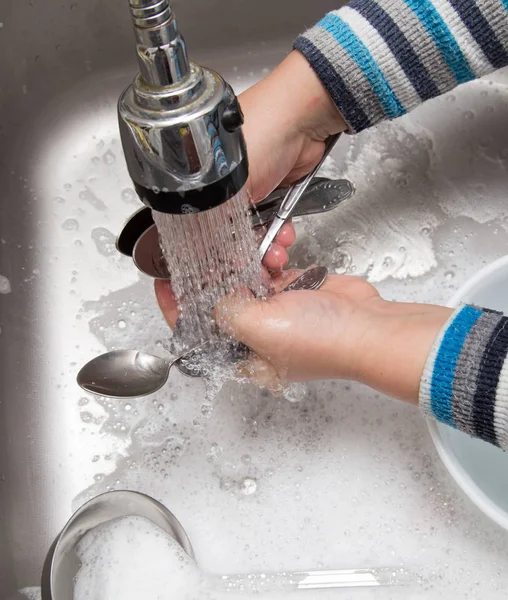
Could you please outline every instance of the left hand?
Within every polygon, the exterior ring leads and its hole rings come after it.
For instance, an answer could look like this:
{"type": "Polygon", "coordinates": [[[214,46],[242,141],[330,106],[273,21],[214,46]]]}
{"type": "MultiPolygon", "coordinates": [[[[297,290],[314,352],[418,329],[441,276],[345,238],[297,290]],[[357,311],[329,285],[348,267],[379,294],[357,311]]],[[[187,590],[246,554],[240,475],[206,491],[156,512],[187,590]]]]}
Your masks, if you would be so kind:
{"type": "MultiPolygon", "coordinates": [[[[436,337],[451,314],[451,309],[430,305],[394,303],[383,300],[375,288],[360,278],[343,275],[329,275],[323,286],[317,291],[294,291],[276,295],[265,301],[254,299],[250,293],[242,292],[222,300],[216,308],[216,321],[222,329],[254,350],[255,354],[244,374],[259,384],[274,389],[290,381],[306,381],[318,379],[345,379],[358,381],[387,394],[413,403],[417,402],[421,376],[429,353],[436,337]]],[[[156,292],[160,307],[170,326],[174,326],[177,316],[176,305],[166,282],[157,281],[156,292]]],[[[275,278],[274,284],[280,291],[302,271],[292,271],[275,278]]]]}

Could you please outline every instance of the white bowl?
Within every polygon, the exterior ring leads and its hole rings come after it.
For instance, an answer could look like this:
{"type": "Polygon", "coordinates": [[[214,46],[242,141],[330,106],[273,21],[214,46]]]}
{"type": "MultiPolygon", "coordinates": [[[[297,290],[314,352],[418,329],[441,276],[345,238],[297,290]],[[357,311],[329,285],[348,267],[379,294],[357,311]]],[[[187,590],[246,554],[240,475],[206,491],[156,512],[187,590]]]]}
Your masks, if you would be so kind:
{"type": "MultiPolygon", "coordinates": [[[[494,521],[508,531],[508,453],[485,442],[476,439],[445,425],[429,419],[429,428],[438,453],[452,476],[467,495],[480,509],[494,521]]],[[[474,304],[478,306],[502,311],[508,315],[508,255],[488,265],[468,281],[450,300],[449,306],[456,307],[461,303],[474,304]]]]}

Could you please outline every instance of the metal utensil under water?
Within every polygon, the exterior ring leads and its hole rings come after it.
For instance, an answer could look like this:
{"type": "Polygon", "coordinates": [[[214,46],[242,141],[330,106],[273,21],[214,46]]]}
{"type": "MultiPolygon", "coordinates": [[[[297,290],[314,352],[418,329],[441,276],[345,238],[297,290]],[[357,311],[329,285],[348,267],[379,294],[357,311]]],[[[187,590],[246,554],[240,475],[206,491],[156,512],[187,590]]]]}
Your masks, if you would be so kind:
{"type": "Polygon", "coordinates": [[[144,352],[133,350],[119,350],[111,351],[96,357],[84,365],[78,374],[76,379],[79,386],[84,390],[96,395],[119,398],[132,398],[145,396],[156,392],[165,385],[172,367],[176,365],[183,359],[188,359],[209,342],[207,341],[196,346],[170,361],[144,352]]]}
{"type": "MultiPolygon", "coordinates": [[[[134,350],[117,350],[106,353],[94,358],[82,367],[77,376],[77,384],[86,391],[98,395],[119,398],[128,398],[141,397],[154,393],[164,386],[170,373],[171,368],[175,366],[185,375],[191,377],[200,377],[202,374],[198,368],[187,368],[186,361],[193,364],[199,361],[200,354],[209,341],[205,341],[196,346],[170,361],[150,354],[134,350]]],[[[313,290],[320,288],[327,276],[327,269],[323,267],[313,267],[305,272],[282,291],[313,290]]],[[[246,347],[236,344],[237,351],[243,348],[247,351],[246,347]]]]}
{"type": "Polygon", "coordinates": [[[282,227],[294,213],[297,206],[315,176],[334,147],[341,134],[339,133],[329,137],[325,143],[325,150],[320,160],[314,168],[301,180],[292,185],[289,189],[259,247],[259,255],[262,260],[282,227]]]}
{"type": "MultiPolygon", "coordinates": [[[[145,207],[133,214],[126,223],[116,241],[117,250],[121,253],[132,258],[137,268],[143,273],[153,278],[160,279],[171,279],[159,243],[157,230],[154,223],[151,208],[145,207]]],[[[325,178],[314,178],[294,209],[292,216],[307,216],[331,211],[354,195],[355,189],[352,183],[345,179],[332,180],[325,178]]],[[[287,190],[277,189],[251,211],[251,223],[254,228],[262,227],[270,224],[280,209],[287,190]]]]}
{"type": "MultiPolygon", "coordinates": [[[[73,600],[74,584],[81,565],[76,549],[83,537],[96,527],[118,519],[133,516],[144,518],[157,526],[177,542],[182,549],[195,561],[195,555],[190,541],[184,529],[175,516],[163,505],[150,496],[131,491],[112,491],[97,496],[78,509],[67,523],[49,550],[42,576],[42,600],[73,600]]],[[[289,592],[295,590],[309,590],[403,585],[415,581],[411,575],[389,568],[363,569],[346,569],[239,575],[206,575],[206,582],[210,591],[223,592],[289,592]]]]}

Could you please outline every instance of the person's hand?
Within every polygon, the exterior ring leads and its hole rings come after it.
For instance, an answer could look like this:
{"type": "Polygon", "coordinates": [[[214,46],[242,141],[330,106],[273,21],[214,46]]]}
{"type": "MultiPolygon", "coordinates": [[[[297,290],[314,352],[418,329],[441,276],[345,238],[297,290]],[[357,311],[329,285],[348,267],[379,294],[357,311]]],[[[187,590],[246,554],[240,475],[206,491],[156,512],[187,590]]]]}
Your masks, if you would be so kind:
{"type": "Polygon", "coordinates": [[[269,75],[240,95],[239,99],[245,118],[243,129],[246,140],[250,166],[250,183],[254,201],[259,202],[282,183],[288,184],[296,181],[308,173],[318,162],[324,151],[325,141],[329,136],[346,130],[346,124],[317,75],[302,54],[295,50],[269,75]]]}
{"type": "MultiPolygon", "coordinates": [[[[303,55],[294,50],[272,73],[240,95],[239,99],[245,118],[243,129],[246,141],[250,167],[249,181],[254,202],[260,202],[278,186],[293,183],[312,170],[324,152],[324,142],[330,135],[346,130],[346,125],[321,82],[303,55]]],[[[265,257],[264,264],[272,270],[279,270],[287,264],[288,259],[287,248],[295,242],[295,234],[291,225],[286,224],[265,257]]]]}
{"type": "MultiPolygon", "coordinates": [[[[216,308],[216,321],[223,330],[251,348],[256,354],[243,370],[243,375],[261,385],[274,389],[292,381],[306,381],[318,379],[343,379],[359,381],[387,394],[411,402],[417,402],[420,379],[430,350],[437,335],[451,314],[451,309],[437,306],[388,302],[382,299],[374,287],[360,278],[342,275],[330,275],[319,291],[295,291],[278,294],[266,301],[256,300],[245,291],[223,299],[216,308]]],[[[164,294],[161,289],[158,294],[160,305],[164,312],[164,294]]],[[[277,285],[282,289],[290,280],[281,277],[277,285]]],[[[289,276],[293,279],[302,272],[292,271],[289,276]]]]}

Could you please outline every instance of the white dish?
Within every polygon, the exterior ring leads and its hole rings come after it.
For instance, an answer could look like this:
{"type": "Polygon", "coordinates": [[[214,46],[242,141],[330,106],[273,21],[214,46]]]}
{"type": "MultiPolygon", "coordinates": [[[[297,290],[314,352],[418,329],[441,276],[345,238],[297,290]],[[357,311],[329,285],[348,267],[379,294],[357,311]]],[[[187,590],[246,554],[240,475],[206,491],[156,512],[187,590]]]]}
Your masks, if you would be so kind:
{"type": "MultiPolygon", "coordinates": [[[[452,428],[429,419],[429,428],[438,453],[452,476],[467,495],[485,514],[508,531],[508,454],[490,444],[473,438],[452,428]]],[[[469,280],[450,300],[449,306],[456,307],[461,303],[465,303],[498,310],[508,314],[508,255],[488,265],[469,280]]]]}

